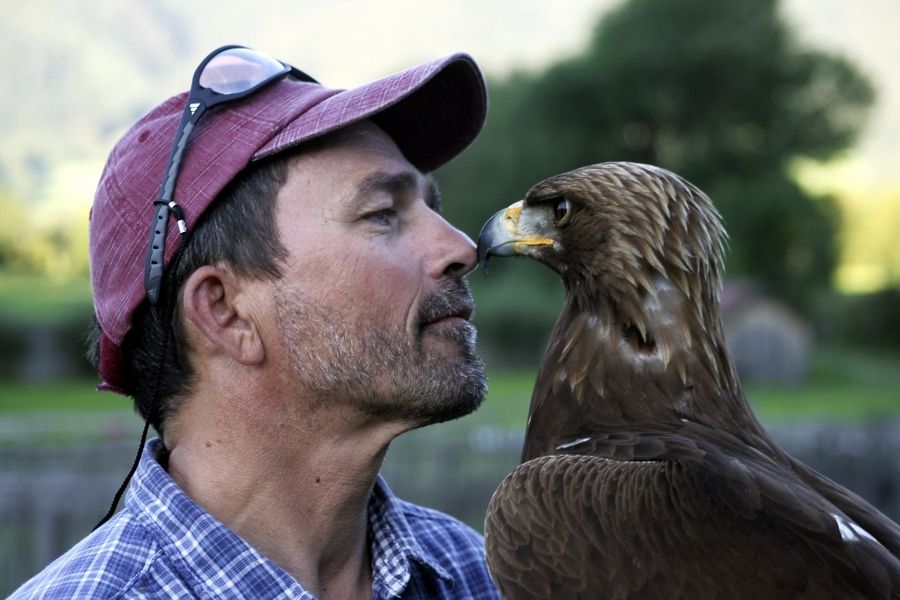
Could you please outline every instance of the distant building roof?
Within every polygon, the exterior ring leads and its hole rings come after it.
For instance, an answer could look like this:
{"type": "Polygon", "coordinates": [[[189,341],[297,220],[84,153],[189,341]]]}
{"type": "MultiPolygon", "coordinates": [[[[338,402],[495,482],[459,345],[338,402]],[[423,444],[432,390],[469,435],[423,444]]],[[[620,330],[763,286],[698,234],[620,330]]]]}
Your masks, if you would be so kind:
{"type": "Polygon", "coordinates": [[[811,330],[807,321],[783,303],[762,293],[751,285],[741,282],[729,282],[720,293],[720,304],[726,341],[741,379],[746,380],[798,383],[804,379],[808,370],[811,330]]]}

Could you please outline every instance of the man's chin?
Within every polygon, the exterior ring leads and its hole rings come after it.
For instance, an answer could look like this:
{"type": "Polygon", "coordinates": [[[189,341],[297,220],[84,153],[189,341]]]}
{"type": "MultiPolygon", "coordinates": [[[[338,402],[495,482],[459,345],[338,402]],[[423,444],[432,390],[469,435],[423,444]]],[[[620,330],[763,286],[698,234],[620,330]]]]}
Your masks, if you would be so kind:
{"type": "Polygon", "coordinates": [[[429,406],[419,414],[417,419],[413,428],[417,428],[454,420],[463,417],[472,413],[480,406],[484,398],[484,393],[474,393],[467,391],[460,394],[451,400],[446,401],[437,405],[433,405],[429,406]]]}
{"type": "Polygon", "coordinates": [[[486,377],[483,363],[471,349],[463,349],[464,359],[453,365],[447,364],[448,368],[453,370],[453,377],[445,382],[441,399],[436,398],[432,405],[433,411],[428,423],[434,423],[452,420],[469,414],[475,411],[483,402],[487,389],[486,377]]]}
{"type": "Polygon", "coordinates": [[[439,352],[435,349],[429,349],[426,361],[419,365],[419,374],[427,378],[430,382],[414,392],[414,397],[408,397],[408,402],[401,403],[410,410],[405,414],[410,418],[413,428],[453,420],[469,414],[476,410],[484,400],[487,388],[484,365],[471,345],[443,338],[435,340],[435,344],[439,344],[447,350],[439,352]]]}

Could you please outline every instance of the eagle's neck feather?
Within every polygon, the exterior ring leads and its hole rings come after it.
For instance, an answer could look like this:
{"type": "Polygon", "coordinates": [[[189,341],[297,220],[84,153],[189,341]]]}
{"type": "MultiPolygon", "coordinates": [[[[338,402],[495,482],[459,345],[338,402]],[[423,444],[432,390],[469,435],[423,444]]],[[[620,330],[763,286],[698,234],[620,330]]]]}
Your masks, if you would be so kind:
{"type": "Polygon", "coordinates": [[[678,285],[658,275],[642,293],[625,297],[610,290],[598,297],[587,297],[584,290],[567,286],[566,304],[557,323],[536,384],[529,417],[525,456],[551,453],[559,442],[596,431],[641,428],[655,429],[679,426],[684,418],[735,431],[759,433],[761,429],[745,400],[724,342],[716,297],[689,298],[678,285]],[[704,303],[707,312],[697,311],[696,302],[704,303]]]}

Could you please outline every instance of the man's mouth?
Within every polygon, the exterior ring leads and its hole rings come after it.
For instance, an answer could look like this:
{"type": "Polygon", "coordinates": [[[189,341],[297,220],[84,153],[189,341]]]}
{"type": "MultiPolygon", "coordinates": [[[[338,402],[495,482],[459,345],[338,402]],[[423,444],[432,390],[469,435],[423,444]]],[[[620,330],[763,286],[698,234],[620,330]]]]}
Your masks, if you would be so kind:
{"type": "Polygon", "coordinates": [[[469,322],[473,313],[473,307],[470,305],[464,305],[453,308],[452,309],[430,317],[423,325],[426,327],[432,325],[451,322],[469,322]]]}
{"type": "Polygon", "coordinates": [[[456,337],[466,331],[468,336],[474,332],[474,328],[471,322],[475,306],[473,297],[465,281],[459,280],[452,282],[448,282],[445,288],[425,299],[419,310],[417,337],[421,338],[425,331],[433,329],[435,334],[448,335],[456,337]]]}

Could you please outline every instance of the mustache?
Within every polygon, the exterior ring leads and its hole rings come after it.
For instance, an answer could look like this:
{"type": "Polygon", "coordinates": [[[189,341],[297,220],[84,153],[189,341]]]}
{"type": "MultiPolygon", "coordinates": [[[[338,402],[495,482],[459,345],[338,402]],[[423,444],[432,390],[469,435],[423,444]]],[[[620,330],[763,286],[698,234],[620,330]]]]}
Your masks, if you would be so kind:
{"type": "Polygon", "coordinates": [[[419,309],[418,322],[419,331],[425,326],[440,319],[453,316],[459,316],[469,320],[474,312],[474,300],[468,283],[463,280],[450,280],[441,290],[425,299],[419,309]]]}

